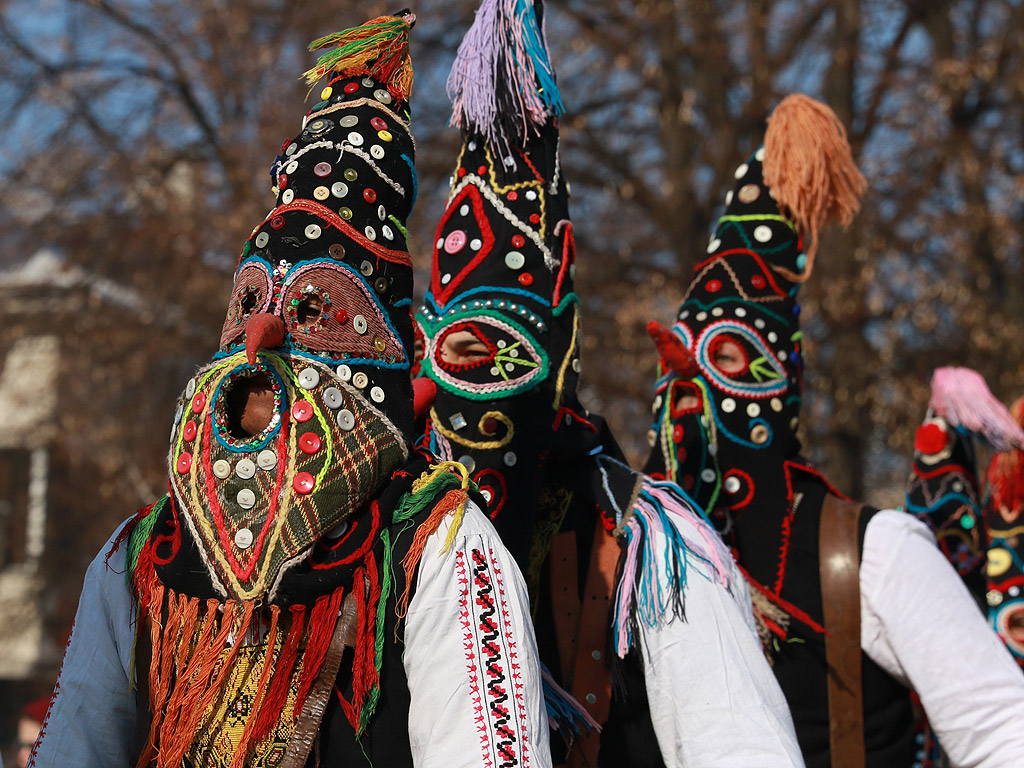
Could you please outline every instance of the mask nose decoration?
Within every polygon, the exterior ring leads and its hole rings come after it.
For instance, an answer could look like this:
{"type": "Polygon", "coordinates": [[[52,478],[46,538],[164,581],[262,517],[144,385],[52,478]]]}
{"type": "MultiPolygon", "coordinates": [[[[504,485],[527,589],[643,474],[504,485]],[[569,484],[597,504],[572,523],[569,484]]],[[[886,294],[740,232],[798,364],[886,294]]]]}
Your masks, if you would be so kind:
{"type": "Polygon", "coordinates": [[[258,313],[250,317],[246,324],[246,333],[245,347],[246,357],[250,365],[255,365],[260,350],[277,347],[283,344],[285,336],[285,328],[283,320],[275,315],[268,313],[258,313]]]}
{"type": "Polygon", "coordinates": [[[648,324],[647,330],[650,337],[657,347],[660,355],[666,367],[671,369],[680,379],[691,380],[700,372],[695,358],[680,338],[654,320],[648,324]]]}

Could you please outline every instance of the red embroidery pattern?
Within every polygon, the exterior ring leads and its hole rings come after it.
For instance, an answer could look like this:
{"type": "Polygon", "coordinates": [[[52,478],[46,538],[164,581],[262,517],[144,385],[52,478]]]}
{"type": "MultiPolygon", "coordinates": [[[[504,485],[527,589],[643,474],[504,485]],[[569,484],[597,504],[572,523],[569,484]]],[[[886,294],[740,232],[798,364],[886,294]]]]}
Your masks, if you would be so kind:
{"type": "Polygon", "coordinates": [[[521,668],[501,572],[491,552],[486,555],[478,549],[471,549],[473,601],[469,601],[470,587],[464,551],[456,554],[456,567],[460,588],[460,622],[476,726],[479,733],[484,767],[490,768],[529,767],[525,698],[521,668]],[[480,670],[486,674],[486,696],[481,695],[480,670]]]}
{"type": "Polygon", "coordinates": [[[69,634],[60,666],[58,672],[57,678],[45,716],[41,726],[40,731],[34,744],[27,764],[28,768],[34,768],[38,750],[42,742],[45,737],[53,707],[60,692],[61,687],[60,682],[66,657],[71,644],[76,622],[73,622],[71,630],[69,634]]]}

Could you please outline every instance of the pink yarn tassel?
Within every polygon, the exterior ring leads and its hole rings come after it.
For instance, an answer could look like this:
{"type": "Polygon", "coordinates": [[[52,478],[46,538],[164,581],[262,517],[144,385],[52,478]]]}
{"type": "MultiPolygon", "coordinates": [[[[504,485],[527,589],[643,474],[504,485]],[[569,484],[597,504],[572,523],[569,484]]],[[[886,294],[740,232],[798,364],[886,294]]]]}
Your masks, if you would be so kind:
{"type": "Polygon", "coordinates": [[[932,394],[928,406],[937,415],[947,420],[951,425],[961,427],[975,434],[990,444],[994,450],[1001,452],[1016,448],[1024,448],[1024,432],[1003,404],[993,396],[982,376],[972,369],[961,367],[940,367],[934,371],[931,383],[932,394]]]}

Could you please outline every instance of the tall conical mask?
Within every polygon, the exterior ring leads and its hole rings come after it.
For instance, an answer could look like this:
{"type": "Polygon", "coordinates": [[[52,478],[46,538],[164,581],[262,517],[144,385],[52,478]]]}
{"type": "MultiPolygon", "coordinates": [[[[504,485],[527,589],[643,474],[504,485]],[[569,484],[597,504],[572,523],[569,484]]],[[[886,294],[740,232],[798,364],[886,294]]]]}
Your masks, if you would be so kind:
{"type": "Polygon", "coordinates": [[[660,351],[662,375],[657,384],[651,455],[645,471],[677,481],[709,512],[719,510],[718,524],[725,525],[723,509],[742,510],[758,492],[767,492],[765,498],[787,498],[781,470],[782,459],[797,455],[803,360],[797,291],[812,272],[820,230],[831,220],[849,223],[866,183],[853,162],[843,127],[829,107],[799,94],[782,101],[770,117],[764,145],[735,170],[735,185],[726,198],[727,209],[696,268],[674,324],[669,330],[652,323],[649,330],[660,351]]]}
{"type": "Polygon", "coordinates": [[[412,271],[404,227],[415,197],[414,149],[407,102],[412,82],[407,38],[413,16],[381,17],[313,44],[311,49],[335,46],[307,76],[311,85],[327,74],[330,78],[295,138],[285,142],[273,166],[275,207],[254,229],[242,250],[217,355],[187,383],[175,422],[169,458],[174,499],[200,546],[217,590],[235,599],[272,598],[284,571],[306,553],[311,545],[373,496],[408,456],[413,424],[410,376],[412,271]]]}
{"type": "Polygon", "coordinates": [[[981,606],[985,604],[985,563],[988,540],[983,519],[977,448],[984,445],[995,451],[1007,451],[1022,444],[1024,434],[1005,407],[992,395],[980,374],[968,368],[944,367],[935,369],[931,382],[931,393],[926,418],[915,434],[915,455],[906,493],[906,511],[917,516],[931,528],[941,549],[981,606]]]}
{"type": "MultiPolygon", "coordinates": [[[[452,180],[450,199],[436,231],[430,287],[418,317],[425,339],[422,374],[437,383],[438,393],[428,418],[427,443],[440,455],[466,463],[487,499],[490,514],[497,517],[505,508],[532,509],[541,481],[537,446],[565,441],[581,427],[575,392],[579,369],[578,299],[573,291],[575,249],[568,209],[568,188],[560,169],[557,116],[562,109],[543,37],[540,11],[531,0],[486,0],[461,46],[448,83],[454,106],[452,122],[463,130],[463,143],[452,180]]],[[[502,532],[507,545],[515,554],[522,543],[502,532]]],[[[527,537],[531,527],[527,521],[521,528],[527,537]]]]}

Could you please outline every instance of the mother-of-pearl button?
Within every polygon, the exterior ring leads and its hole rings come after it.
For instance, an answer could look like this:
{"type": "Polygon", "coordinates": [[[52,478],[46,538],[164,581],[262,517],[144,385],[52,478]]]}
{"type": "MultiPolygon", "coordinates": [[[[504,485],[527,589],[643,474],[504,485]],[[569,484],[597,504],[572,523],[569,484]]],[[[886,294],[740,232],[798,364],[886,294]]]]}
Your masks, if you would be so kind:
{"type": "Polygon", "coordinates": [[[242,479],[249,479],[255,474],[256,466],[250,459],[244,458],[237,462],[235,469],[237,476],[242,479]]]}
{"type": "Polygon", "coordinates": [[[310,390],[316,387],[319,383],[320,377],[318,372],[312,368],[304,368],[298,375],[298,383],[303,389],[310,390]]]}
{"type": "Polygon", "coordinates": [[[212,466],[213,475],[220,479],[225,479],[231,474],[231,466],[228,461],[221,459],[214,462],[212,466]]]}
{"type": "Polygon", "coordinates": [[[239,506],[245,509],[250,509],[255,505],[256,499],[255,494],[251,489],[243,488],[237,493],[236,500],[239,506]]]}
{"type": "Polygon", "coordinates": [[[328,387],[323,394],[323,398],[326,405],[330,408],[335,409],[340,407],[343,402],[343,397],[341,391],[334,387],[328,387]]]}
{"type": "Polygon", "coordinates": [[[258,454],[256,462],[261,469],[268,470],[275,468],[277,465],[277,457],[274,451],[269,449],[265,449],[258,454]]]}
{"type": "Polygon", "coordinates": [[[383,402],[385,398],[385,394],[382,388],[375,386],[370,391],[370,396],[373,401],[377,403],[383,402]]]}
{"type": "Polygon", "coordinates": [[[337,368],[337,375],[341,380],[346,382],[350,380],[352,376],[352,372],[350,367],[345,364],[340,364],[337,368]]]}
{"type": "Polygon", "coordinates": [[[347,409],[341,409],[337,415],[337,423],[340,428],[345,431],[351,431],[355,425],[355,418],[352,412],[347,409]]]}
{"type": "Polygon", "coordinates": [[[252,531],[247,528],[242,528],[237,531],[234,537],[234,542],[239,549],[247,549],[252,545],[254,537],[252,531]]]}
{"type": "Polygon", "coordinates": [[[362,372],[358,372],[353,375],[352,382],[355,387],[362,389],[366,387],[368,383],[368,376],[362,372]]]}

